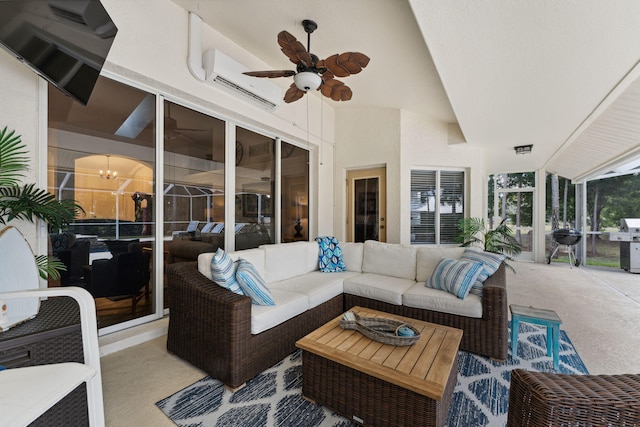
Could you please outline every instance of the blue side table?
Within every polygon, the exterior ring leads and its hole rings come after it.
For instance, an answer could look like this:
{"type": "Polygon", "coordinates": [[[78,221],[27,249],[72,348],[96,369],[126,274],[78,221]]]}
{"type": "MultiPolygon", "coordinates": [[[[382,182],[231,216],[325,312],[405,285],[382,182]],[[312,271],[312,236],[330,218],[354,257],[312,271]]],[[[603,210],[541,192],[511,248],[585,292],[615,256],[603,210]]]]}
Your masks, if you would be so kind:
{"type": "Polygon", "coordinates": [[[516,305],[510,305],[511,317],[511,340],[512,354],[514,358],[517,353],[517,347],[519,327],[519,322],[525,322],[539,325],[547,327],[547,356],[552,356],[554,368],[557,372],[559,368],[559,327],[562,322],[558,315],[552,310],[516,305]]]}

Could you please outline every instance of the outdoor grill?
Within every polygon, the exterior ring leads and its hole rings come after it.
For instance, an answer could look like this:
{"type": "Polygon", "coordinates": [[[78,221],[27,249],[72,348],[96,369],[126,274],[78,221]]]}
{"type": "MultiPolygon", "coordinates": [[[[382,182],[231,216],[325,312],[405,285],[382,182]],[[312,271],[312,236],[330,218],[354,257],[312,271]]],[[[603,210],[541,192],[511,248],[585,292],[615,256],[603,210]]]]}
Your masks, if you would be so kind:
{"type": "Polygon", "coordinates": [[[567,249],[567,253],[569,258],[569,264],[571,268],[572,265],[579,266],[581,261],[573,254],[573,246],[580,242],[582,235],[578,230],[564,228],[562,229],[557,229],[552,232],[552,238],[558,244],[549,257],[547,257],[547,263],[550,264],[552,259],[557,253],[561,245],[565,245],[567,249]]]}
{"type": "Polygon", "coordinates": [[[621,268],[631,273],[640,273],[640,218],[625,218],[620,220],[620,231],[608,234],[611,241],[620,241],[620,264],[621,268]]]}

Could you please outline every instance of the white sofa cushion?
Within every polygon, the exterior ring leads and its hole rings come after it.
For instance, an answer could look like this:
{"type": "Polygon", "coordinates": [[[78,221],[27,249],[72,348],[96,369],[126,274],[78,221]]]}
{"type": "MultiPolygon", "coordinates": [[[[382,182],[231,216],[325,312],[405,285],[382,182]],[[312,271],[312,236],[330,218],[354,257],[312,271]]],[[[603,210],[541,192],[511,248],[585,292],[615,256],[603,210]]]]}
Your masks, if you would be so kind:
{"type": "Polygon", "coordinates": [[[364,247],[364,243],[345,242],[341,242],[340,245],[342,250],[342,254],[343,260],[348,271],[357,272],[362,272],[362,268],[364,247]]]}
{"type": "Polygon", "coordinates": [[[482,305],[481,298],[470,293],[466,298],[461,299],[454,295],[444,291],[425,287],[423,282],[418,282],[405,292],[402,297],[403,305],[410,307],[430,310],[435,311],[476,318],[482,318],[482,305]]]}
{"type": "Polygon", "coordinates": [[[259,247],[265,251],[265,258],[266,272],[263,276],[268,284],[304,274],[318,269],[318,244],[314,241],[312,242],[298,242],[269,245],[263,245],[259,247]]]}
{"type": "Polygon", "coordinates": [[[275,302],[275,306],[251,305],[251,333],[255,335],[280,324],[308,310],[309,308],[308,299],[306,295],[278,289],[271,289],[272,296],[275,302]]]}
{"type": "Polygon", "coordinates": [[[363,273],[372,273],[406,279],[415,280],[416,276],[416,248],[398,244],[384,243],[369,240],[364,243],[363,267],[362,268],[363,273]]]}
{"type": "Polygon", "coordinates": [[[402,305],[402,296],[404,292],[415,284],[414,280],[395,277],[371,273],[364,273],[344,280],[344,292],[350,294],[378,300],[398,305],[402,305]]]}
{"type": "Polygon", "coordinates": [[[303,275],[269,284],[269,289],[278,289],[307,295],[309,302],[309,307],[313,308],[318,306],[332,298],[343,293],[343,283],[344,279],[359,275],[355,272],[347,272],[325,273],[319,271],[315,271],[303,275]]]}
{"type": "Polygon", "coordinates": [[[416,270],[416,281],[421,282],[425,282],[431,275],[441,258],[460,259],[464,251],[465,247],[428,247],[418,247],[416,257],[417,261],[416,270]]]}
{"type": "MultiPolygon", "coordinates": [[[[264,250],[255,248],[257,249],[251,249],[234,252],[228,252],[228,254],[235,262],[241,257],[251,263],[259,273],[262,278],[265,278],[265,254],[264,250]]],[[[214,253],[203,253],[198,256],[198,270],[209,279],[212,280],[210,269],[210,264],[214,253]]]]}

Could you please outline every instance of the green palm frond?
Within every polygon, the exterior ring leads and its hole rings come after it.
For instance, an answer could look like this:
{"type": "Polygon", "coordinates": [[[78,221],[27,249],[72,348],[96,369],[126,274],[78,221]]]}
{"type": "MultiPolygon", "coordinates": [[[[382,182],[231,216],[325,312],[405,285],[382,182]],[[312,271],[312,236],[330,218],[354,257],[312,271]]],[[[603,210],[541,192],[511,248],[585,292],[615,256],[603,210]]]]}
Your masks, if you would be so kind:
{"type": "Polygon", "coordinates": [[[57,258],[52,256],[42,255],[36,255],[36,262],[40,277],[44,279],[50,278],[54,280],[57,280],[61,278],[60,271],[66,271],[67,269],[64,263],[57,258]]]}
{"type": "Polygon", "coordinates": [[[513,232],[506,223],[506,218],[501,221],[496,228],[488,231],[482,218],[465,218],[460,221],[459,226],[460,233],[455,240],[464,247],[473,246],[477,246],[488,252],[505,254],[505,266],[511,270],[516,271],[506,261],[511,261],[516,256],[521,253],[521,247],[520,243],[514,236],[513,232]]]}
{"type": "Polygon", "coordinates": [[[24,177],[24,173],[28,168],[28,160],[26,148],[23,144],[19,135],[15,135],[15,131],[9,131],[6,127],[0,131],[0,187],[8,186],[17,184],[20,178],[24,177]]]}
{"type": "MultiPolygon", "coordinates": [[[[32,222],[36,219],[40,219],[46,222],[52,229],[58,229],[71,222],[77,214],[85,212],[74,200],[57,200],[54,195],[43,189],[38,188],[33,184],[22,184],[21,179],[25,176],[24,172],[28,170],[29,162],[28,151],[25,144],[23,144],[19,135],[15,135],[15,131],[9,131],[6,127],[0,131],[0,226],[12,220],[24,220],[32,222]]],[[[66,270],[64,264],[55,258],[50,258],[45,255],[38,255],[36,259],[41,277],[45,278],[49,277],[56,279],[60,277],[59,271],[66,270]]]]}
{"type": "Polygon", "coordinates": [[[43,189],[36,188],[34,184],[27,184],[21,187],[16,185],[0,187],[0,223],[4,224],[8,221],[15,219],[25,220],[32,222],[36,218],[43,220],[49,224],[52,228],[59,228],[73,221],[75,215],[83,209],[73,201],[67,200],[57,200],[54,195],[43,189]]]}

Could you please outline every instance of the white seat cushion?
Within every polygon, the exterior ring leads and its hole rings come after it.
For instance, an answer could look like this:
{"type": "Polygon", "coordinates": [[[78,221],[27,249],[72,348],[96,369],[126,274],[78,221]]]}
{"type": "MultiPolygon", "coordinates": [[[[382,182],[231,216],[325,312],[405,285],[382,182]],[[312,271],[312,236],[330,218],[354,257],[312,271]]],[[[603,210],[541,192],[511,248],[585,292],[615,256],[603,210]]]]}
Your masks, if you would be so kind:
{"type": "Polygon", "coordinates": [[[398,305],[402,305],[402,296],[405,291],[417,283],[413,280],[376,274],[370,273],[364,273],[344,280],[344,292],[350,294],[378,300],[398,305]]]}
{"type": "Polygon", "coordinates": [[[269,289],[277,289],[304,294],[308,297],[310,308],[314,308],[336,296],[343,294],[343,283],[344,279],[356,276],[360,273],[351,272],[323,273],[319,271],[315,271],[303,275],[269,284],[269,289]]]}
{"type": "Polygon", "coordinates": [[[405,292],[402,297],[403,305],[410,307],[424,309],[469,317],[478,318],[482,318],[482,305],[481,298],[472,294],[467,295],[463,300],[454,295],[442,290],[427,288],[423,282],[418,282],[405,292]]]}
{"type": "Polygon", "coordinates": [[[464,247],[419,247],[417,251],[416,282],[425,282],[431,275],[441,258],[447,258],[459,260],[463,254],[465,249],[464,247]]]}
{"type": "Polygon", "coordinates": [[[308,298],[306,295],[278,289],[270,289],[275,305],[273,306],[251,305],[251,334],[258,334],[292,318],[308,310],[309,309],[308,298]]]}
{"type": "Polygon", "coordinates": [[[340,242],[340,244],[342,251],[343,260],[346,266],[348,271],[358,272],[362,272],[363,255],[364,247],[364,243],[344,242],[340,242]]]}
{"type": "Polygon", "coordinates": [[[398,244],[384,243],[369,240],[364,243],[364,250],[362,270],[365,273],[373,273],[406,279],[415,280],[416,276],[416,249],[412,247],[398,244]]]}
{"type": "Polygon", "coordinates": [[[263,277],[268,284],[304,274],[318,269],[318,254],[319,248],[317,242],[300,242],[286,243],[271,245],[263,245],[259,247],[265,251],[265,258],[266,272],[263,277]]]}

